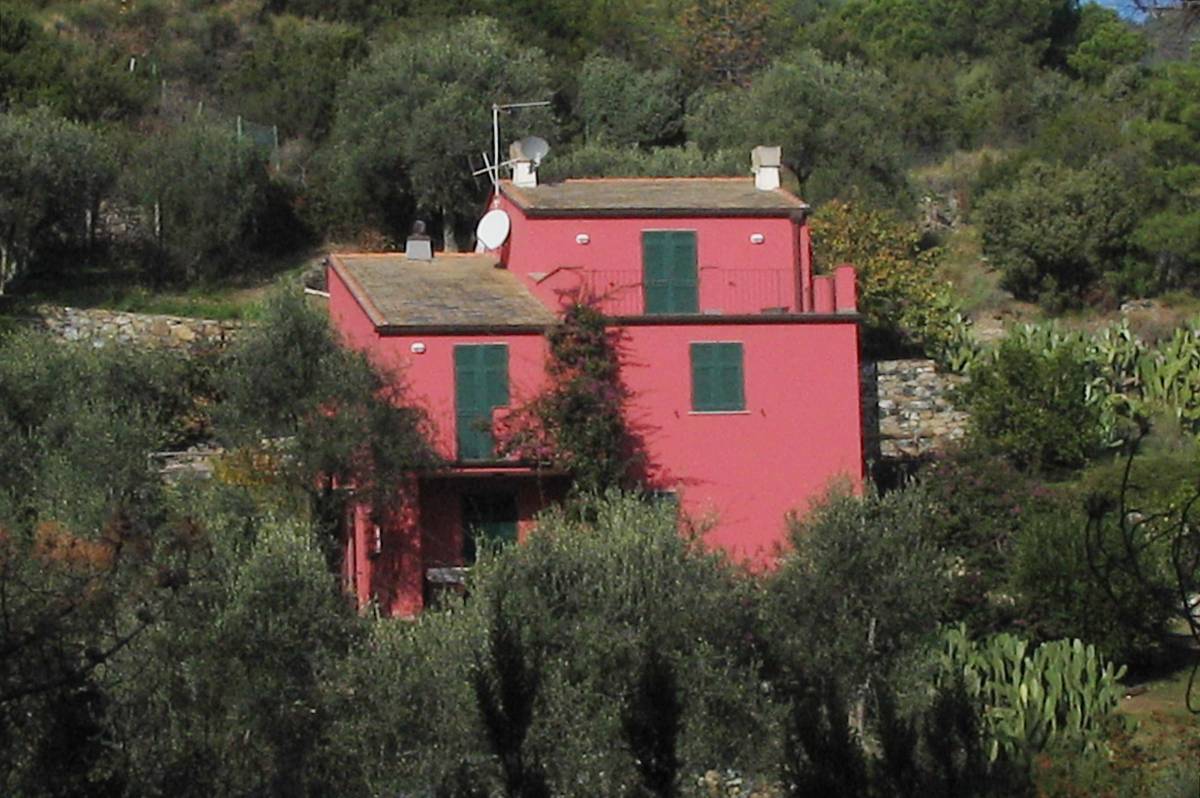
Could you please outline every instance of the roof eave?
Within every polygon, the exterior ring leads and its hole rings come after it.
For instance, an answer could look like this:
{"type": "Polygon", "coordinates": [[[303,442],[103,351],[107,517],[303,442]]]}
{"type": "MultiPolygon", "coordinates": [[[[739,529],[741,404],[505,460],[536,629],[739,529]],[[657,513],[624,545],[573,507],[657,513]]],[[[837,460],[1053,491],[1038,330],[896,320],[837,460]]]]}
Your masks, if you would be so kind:
{"type": "Polygon", "coordinates": [[[557,209],[519,206],[526,217],[531,219],[570,218],[578,219],[585,218],[790,218],[796,221],[802,221],[808,216],[808,208],[722,208],[613,208],[557,209]]]}
{"type": "MultiPolygon", "coordinates": [[[[608,326],[703,326],[815,324],[845,323],[857,324],[862,322],[863,316],[857,312],[838,312],[834,313],[773,313],[720,315],[716,314],[657,314],[608,317],[608,326]]],[[[561,321],[555,320],[544,324],[498,325],[443,324],[411,325],[381,325],[376,327],[378,334],[386,336],[441,335],[470,335],[543,334],[561,321]]]]}
{"type": "Polygon", "coordinates": [[[467,324],[457,323],[435,324],[376,324],[376,332],[382,336],[445,335],[496,335],[519,334],[543,334],[557,322],[549,321],[543,324],[467,324]]]}
{"type": "Polygon", "coordinates": [[[610,326],[699,326],[815,324],[845,323],[860,324],[863,320],[862,313],[845,311],[832,313],[771,313],[749,314],[657,314],[609,317],[610,326]]]}
{"type": "Polygon", "coordinates": [[[344,283],[352,296],[370,321],[378,329],[387,323],[385,317],[379,309],[371,300],[368,294],[362,285],[336,254],[330,254],[328,258],[330,267],[344,283]]]}

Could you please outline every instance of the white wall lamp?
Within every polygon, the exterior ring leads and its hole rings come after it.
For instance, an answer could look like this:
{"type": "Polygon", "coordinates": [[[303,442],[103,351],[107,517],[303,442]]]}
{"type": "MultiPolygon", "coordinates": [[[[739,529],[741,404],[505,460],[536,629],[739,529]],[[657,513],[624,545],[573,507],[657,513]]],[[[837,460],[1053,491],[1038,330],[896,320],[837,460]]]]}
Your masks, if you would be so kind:
{"type": "Polygon", "coordinates": [[[749,237],[750,243],[756,245],[763,244],[765,240],[765,236],[761,233],[752,233],[749,237]]]}
{"type": "Polygon", "coordinates": [[[579,233],[575,238],[577,244],[584,245],[588,244],[590,241],[590,236],[586,233],[579,233]]]}
{"type": "Polygon", "coordinates": [[[424,354],[426,350],[426,345],[422,342],[413,342],[410,347],[410,351],[414,354],[424,354]]]}

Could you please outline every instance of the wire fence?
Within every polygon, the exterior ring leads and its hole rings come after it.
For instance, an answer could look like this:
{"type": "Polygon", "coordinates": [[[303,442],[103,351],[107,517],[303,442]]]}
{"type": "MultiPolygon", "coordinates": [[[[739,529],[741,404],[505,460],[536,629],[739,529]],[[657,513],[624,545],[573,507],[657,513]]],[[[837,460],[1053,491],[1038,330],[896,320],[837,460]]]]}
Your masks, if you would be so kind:
{"type": "Polygon", "coordinates": [[[278,169],[280,165],[280,151],[278,125],[264,124],[248,119],[241,115],[230,117],[214,110],[202,99],[198,99],[186,92],[174,91],[168,81],[161,80],[158,102],[159,116],[182,123],[193,120],[208,119],[219,125],[230,125],[239,140],[248,140],[272,167],[278,169]]]}

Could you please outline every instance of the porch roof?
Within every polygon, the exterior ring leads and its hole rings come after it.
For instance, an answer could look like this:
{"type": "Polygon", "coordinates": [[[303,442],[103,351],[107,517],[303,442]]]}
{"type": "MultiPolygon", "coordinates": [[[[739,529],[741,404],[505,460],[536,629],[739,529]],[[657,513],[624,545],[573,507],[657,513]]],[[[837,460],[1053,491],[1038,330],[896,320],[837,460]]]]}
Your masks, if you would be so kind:
{"type": "Polygon", "coordinates": [[[366,254],[331,254],[329,262],[377,328],[402,330],[406,328],[527,328],[544,327],[556,321],[553,313],[534,297],[512,273],[498,266],[497,259],[490,255],[438,253],[432,260],[411,260],[402,253],[366,254]]]}

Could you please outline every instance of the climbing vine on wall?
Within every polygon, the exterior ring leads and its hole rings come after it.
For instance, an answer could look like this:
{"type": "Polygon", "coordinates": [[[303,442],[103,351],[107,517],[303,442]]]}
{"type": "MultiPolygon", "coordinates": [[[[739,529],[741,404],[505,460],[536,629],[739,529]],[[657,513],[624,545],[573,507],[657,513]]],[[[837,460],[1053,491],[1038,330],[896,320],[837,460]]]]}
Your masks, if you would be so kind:
{"type": "Polygon", "coordinates": [[[502,453],[527,461],[542,462],[571,472],[578,490],[601,492],[610,487],[632,487],[640,460],[623,411],[627,393],[620,380],[617,334],[607,328],[604,315],[587,301],[576,301],[566,310],[560,323],[547,332],[548,348],[546,371],[549,382],[547,389],[527,404],[516,409],[502,422],[498,437],[502,453]]]}

